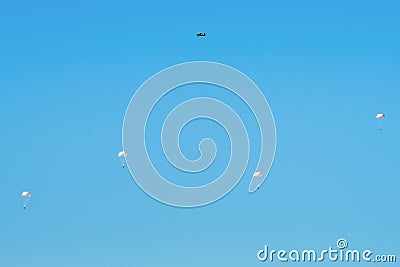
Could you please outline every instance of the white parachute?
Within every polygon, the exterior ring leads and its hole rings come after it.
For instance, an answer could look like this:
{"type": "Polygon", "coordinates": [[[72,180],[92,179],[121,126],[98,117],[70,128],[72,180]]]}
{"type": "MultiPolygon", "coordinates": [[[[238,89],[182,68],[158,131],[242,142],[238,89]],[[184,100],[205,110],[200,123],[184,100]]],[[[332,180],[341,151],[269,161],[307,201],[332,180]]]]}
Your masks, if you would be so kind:
{"type": "Polygon", "coordinates": [[[31,193],[28,191],[24,191],[23,193],[22,191],[21,197],[22,195],[23,208],[26,209],[28,202],[31,196],[31,193]]]}
{"type": "Polygon", "coordinates": [[[254,173],[253,176],[254,177],[261,177],[264,175],[260,172],[258,171],[254,173]]]}
{"type": "Polygon", "coordinates": [[[386,116],[382,113],[378,113],[376,116],[376,119],[378,119],[379,129],[382,130],[383,124],[383,120],[385,117],[386,116]]]}
{"type": "Polygon", "coordinates": [[[255,191],[255,190],[258,190],[262,182],[263,176],[264,176],[262,172],[258,171],[255,171],[253,175],[253,179],[251,181],[251,185],[254,184],[258,185],[257,186],[256,189],[255,189],[255,187],[253,191],[249,191],[250,193],[255,191]]]}
{"type": "Polygon", "coordinates": [[[123,168],[125,167],[126,163],[125,157],[127,157],[127,153],[125,151],[121,151],[118,153],[118,157],[119,157],[121,161],[122,167],[123,168]]]}

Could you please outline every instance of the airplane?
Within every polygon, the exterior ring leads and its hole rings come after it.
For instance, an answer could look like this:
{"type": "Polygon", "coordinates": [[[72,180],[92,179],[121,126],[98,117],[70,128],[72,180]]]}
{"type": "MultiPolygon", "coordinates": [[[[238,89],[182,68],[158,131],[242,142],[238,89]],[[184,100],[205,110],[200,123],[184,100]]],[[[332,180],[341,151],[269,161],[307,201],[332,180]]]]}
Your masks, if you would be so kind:
{"type": "Polygon", "coordinates": [[[206,35],[206,33],[197,33],[196,36],[199,37],[205,37],[206,35]]]}

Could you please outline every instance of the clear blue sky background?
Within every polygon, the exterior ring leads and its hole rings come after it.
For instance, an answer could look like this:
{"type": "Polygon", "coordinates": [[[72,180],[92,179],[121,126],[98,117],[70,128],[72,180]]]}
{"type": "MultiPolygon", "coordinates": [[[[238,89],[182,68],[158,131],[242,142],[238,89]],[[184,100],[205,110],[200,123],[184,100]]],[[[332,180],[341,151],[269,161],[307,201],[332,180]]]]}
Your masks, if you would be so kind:
{"type": "MultiPolygon", "coordinates": [[[[400,100],[400,5],[398,1],[243,1],[239,4],[234,1],[165,1],[161,2],[129,1],[21,1],[1,0],[0,5],[0,107],[1,119],[0,168],[0,265],[9,267],[32,266],[44,267],[83,266],[227,266],[231,267],[272,265],[257,261],[256,252],[266,244],[275,249],[324,249],[335,244],[339,237],[347,238],[350,247],[400,255],[399,241],[400,229],[399,200],[400,100]],[[116,154],[121,148],[121,128],[125,110],[135,90],[150,76],[168,66],[192,60],[210,60],[230,65],[246,73],[264,92],[274,113],[277,130],[277,151],[274,165],[264,186],[255,195],[246,193],[252,169],[231,193],[212,205],[194,209],[182,209],[166,206],[147,196],[121,167],[116,154]],[[23,210],[20,193],[29,189],[33,194],[27,210],[23,210]],[[381,112],[386,114],[383,131],[379,131],[375,115],[381,112]],[[194,35],[198,32],[207,32],[207,37],[201,40],[194,35]]],[[[218,135],[219,127],[191,127],[181,142],[187,157],[196,157],[197,143],[192,142],[190,133],[205,130],[204,135],[218,135]]],[[[225,163],[222,157],[215,171],[223,169],[225,163]]]]}

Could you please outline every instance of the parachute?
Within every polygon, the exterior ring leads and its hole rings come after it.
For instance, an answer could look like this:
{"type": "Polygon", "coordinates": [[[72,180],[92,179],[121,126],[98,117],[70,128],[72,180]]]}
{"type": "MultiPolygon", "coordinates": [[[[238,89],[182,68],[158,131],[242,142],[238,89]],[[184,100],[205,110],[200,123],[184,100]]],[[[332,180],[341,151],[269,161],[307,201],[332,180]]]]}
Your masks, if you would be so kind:
{"type": "Polygon", "coordinates": [[[385,115],[382,113],[380,113],[376,115],[376,119],[378,119],[379,127],[380,130],[382,130],[383,122],[384,117],[385,119],[385,115]]]}
{"type": "Polygon", "coordinates": [[[260,185],[261,185],[263,180],[263,176],[264,176],[262,172],[258,171],[257,171],[253,174],[253,178],[250,183],[249,188],[249,193],[253,193],[255,191],[259,189],[260,185]]]}
{"type": "Polygon", "coordinates": [[[122,168],[124,168],[126,164],[125,158],[127,155],[128,154],[124,151],[120,151],[118,154],[119,159],[120,158],[122,166],[122,168]]]}
{"type": "Polygon", "coordinates": [[[30,196],[31,198],[31,193],[28,191],[24,191],[24,193],[23,191],[21,195],[22,197],[23,207],[25,210],[28,203],[30,196]]]}
{"type": "Polygon", "coordinates": [[[258,171],[254,173],[253,177],[261,177],[264,175],[260,172],[258,171]]]}
{"type": "Polygon", "coordinates": [[[118,154],[119,157],[126,157],[127,155],[128,154],[124,151],[120,151],[118,154]]]}

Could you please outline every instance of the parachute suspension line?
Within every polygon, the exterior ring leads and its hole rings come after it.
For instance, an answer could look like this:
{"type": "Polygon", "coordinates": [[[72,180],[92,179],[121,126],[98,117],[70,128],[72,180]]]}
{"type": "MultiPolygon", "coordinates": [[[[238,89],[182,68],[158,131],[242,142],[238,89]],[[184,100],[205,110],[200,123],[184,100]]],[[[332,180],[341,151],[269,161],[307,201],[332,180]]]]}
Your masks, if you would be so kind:
{"type": "Polygon", "coordinates": [[[125,168],[126,162],[125,161],[125,157],[120,157],[120,161],[122,168],[125,168]]]}
{"type": "Polygon", "coordinates": [[[28,200],[28,197],[23,196],[22,199],[23,204],[23,208],[26,209],[28,202],[29,198],[28,200]]]}

